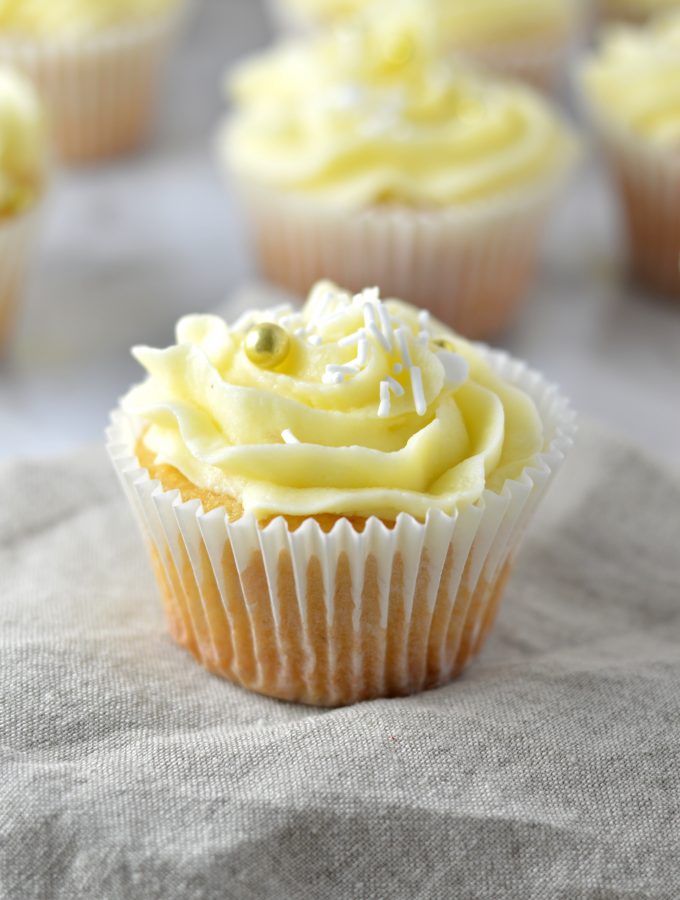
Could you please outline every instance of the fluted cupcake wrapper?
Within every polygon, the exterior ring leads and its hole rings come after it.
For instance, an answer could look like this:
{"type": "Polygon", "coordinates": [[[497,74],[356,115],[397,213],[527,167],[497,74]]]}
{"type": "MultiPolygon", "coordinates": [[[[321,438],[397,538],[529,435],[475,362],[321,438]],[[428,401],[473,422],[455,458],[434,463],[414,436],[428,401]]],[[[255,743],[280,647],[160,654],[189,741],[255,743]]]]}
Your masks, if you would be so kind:
{"type": "Polygon", "coordinates": [[[653,288],[667,295],[680,299],[680,156],[671,149],[653,146],[602,120],[593,113],[592,118],[619,195],[625,217],[632,268],[639,278],[653,288]]]}
{"type": "Polygon", "coordinates": [[[461,207],[427,211],[388,205],[357,211],[330,208],[301,196],[285,195],[242,179],[237,183],[263,272],[269,280],[302,297],[320,278],[329,278],[357,292],[367,285],[380,285],[382,296],[399,298],[428,310],[468,338],[487,338],[509,326],[517,318],[524,296],[536,269],[545,223],[565,181],[566,160],[548,180],[509,197],[461,207]]]}
{"type": "Polygon", "coordinates": [[[0,352],[7,342],[22,298],[25,279],[39,221],[40,213],[38,207],[34,206],[30,210],[0,222],[0,352]]]}
{"type": "Polygon", "coordinates": [[[571,35],[564,35],[557,38],[546,38],[540,41],[491,44],[457,52],[472,63],[499,75],[523,81],[548,94],[552,94],[556,89],[566,68],[568,57],[571,50],[571,35]]]}
{"type": "Polygon", "coordinates": [[[147,541],[161,590],[172,635],[208,669],[250,689],[279,698],[326,706],[342,705],[373,697],[402,695],[444,683],[459,673],[479,650],[494,619],[502,591],[526,526],[573,441],[574,417],[567,401],[536,373],[503,354],[484,350],[501,376],[525,389],[536,402],[546,434],[545,451],[515,480],[508,480],[500,493],[485,491],[480,501],[451,516],[433,510],[422,523],[403,513],[391,527],[373,516],[360,531],[343,518],[327,533],[313,517],[293,531],[281,516],[262,527],[250,514],[230,523],[222,508],[205,513],[199,500],[183,502],[177,490],[166,491],[135,459],[136,428],[121,411],[114,413],[108,435],[108,450],[147,541]]]}
{"type": "Polygon", "coordinates": [[[76,40],[61,39],[45,40],[11,37],[0,38],[0,63],[10,65],[25,73],[36,85],[48,109],[53,144],[63,159],[75,161],[103,158],[133,150],[144,141],[150,125],[164,63],[177,33],[184,12],[181,6],[158,16],[151,21],[117,28],[76,40]]]}

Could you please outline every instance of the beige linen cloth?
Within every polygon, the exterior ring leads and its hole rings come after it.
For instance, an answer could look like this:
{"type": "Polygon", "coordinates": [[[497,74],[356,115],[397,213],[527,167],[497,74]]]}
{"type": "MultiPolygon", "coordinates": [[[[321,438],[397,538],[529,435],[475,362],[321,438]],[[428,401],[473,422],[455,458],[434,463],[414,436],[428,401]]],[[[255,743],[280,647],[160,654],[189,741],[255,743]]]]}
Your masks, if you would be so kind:
{"type": "Polygon", "coordinates": [[[290,900],[462,898],[670,898],[680,898],[680,484],[661,467],[591,427],[586,427],[527,540],[495,630],[481,657],[456,684],[408,699],[373,702],[337,711],[316,710],[260,698],[207,674],[169,640],[136,528],[102,450],[84,452],[51,462],[11,464],[0,470],[0,897],[21,900],[107,900],[219,898],[290,900]]]}

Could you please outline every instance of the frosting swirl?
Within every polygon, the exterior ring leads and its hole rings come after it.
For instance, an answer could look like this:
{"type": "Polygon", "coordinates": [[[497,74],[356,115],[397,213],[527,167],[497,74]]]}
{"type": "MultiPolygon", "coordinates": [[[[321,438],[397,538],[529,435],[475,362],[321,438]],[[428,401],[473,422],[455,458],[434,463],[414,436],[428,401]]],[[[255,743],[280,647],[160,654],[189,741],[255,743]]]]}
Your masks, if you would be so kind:
{"type": "Polygon", "coordinates": [[[450,513],[479,499],[485,488],[499,491],[507,478],[516,477],[543,448],[542,426],[531,398],[496,375],[474,347],[422,312],[398,301],[380,302],[376,288],[352,297],[326,281],[316,285],[302,311],[286,306],[246,315],[231,327],[215,316],[189,316],[179,321],[176,345],[162,351],[139,346],[132,352],[148,373],[148,379],[125,397],[122,408],[145,427],[143,443],[158,465],[171,465],[202,490],[236,499],[242,510],[261,518],[279,514],[294,516],[332,514],[395,519],[402,510],[422,520],[431,508],[450,513]],[[250,361],[246,337],[258,323],[275,324],[286,330],[290,342],[287,356],[271,369],[250,361]]]}
{"type": "Polygon", "coordinates": [[[179,0],[47,0],[0,0],[0,32],[6,32],[39,37],[58,36],[78,36],[151,17],[179,4],[179,0]]]}
{"type": "MultiPolygon", "coordinates": [[[[421,16],[437,17],[438,31],[444,43],[450,47],[467,47],[471,41],[485,43],[501,39],[512,38],[530,39],[535,36],[570,30],[574,19],[578,0],[473,0],[417,0],[421,16]]],[[[293,16],[304,21],[322,25],[337,24],[359,14],[375,11],[385,18],[393,12],[396,0],[279,0],[293,16]]]]}
{"type": "Polygon", "coordinates": [[[291,42],[240,66],[229,83],[238,108],[223,133],[222,148],[232,168],[239,174],[278,189],[308,194],[316,199],[354,209],[377,203],[396,203],[429,209],[496,198],[551,179],[572,160],[573,142],[564,124],[541,97],[520,85],[493,81],[442,56],[437,49],[436,28],[417,6],[409,4],[374,28],[363,21],[347,29],[323,34],[309,42],[291,42]]]}
{"type": "Polygon", "coordinates": [[[42,107],[34,90],[27,80],[10,69],[0,68],[0,216],[16,215],[29,207],[35,202],[44,182],[46,162],[45,155],[45,127],[42,107]]]}
{"type": "Polygon", "coordinates": [[[599,52],[586,66],[584,72],[584,86],[603,117],[658,146],[680,147],[680,10],[642,27],[618,26],[611,28],[606,34],[599,52]]]}

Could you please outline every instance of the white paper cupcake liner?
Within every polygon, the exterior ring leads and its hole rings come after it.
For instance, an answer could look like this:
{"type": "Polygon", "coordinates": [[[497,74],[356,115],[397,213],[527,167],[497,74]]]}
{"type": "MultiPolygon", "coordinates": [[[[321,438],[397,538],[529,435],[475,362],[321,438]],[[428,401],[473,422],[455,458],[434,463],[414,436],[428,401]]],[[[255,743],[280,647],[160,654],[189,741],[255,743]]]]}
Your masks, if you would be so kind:
{"type": "Polygon", "coordinates": [[[452,517],[433,510],[424,523],[402,513],[392,528],[372,517],[361,532],[343,518],[327,533],[313,517],[293,531],[282,516],[262,527],[250,514],[230,523],[223,508],[205,513],[199,500],[183,502],[178,490],[165,490],[138,462],[135,452],[138,430],[120,410],[113,414],[108,434],[108,450],[150,550],[174,639],[191,651],[206,668],[252,690],[283,699],[328,706],[342,705],[374,697],[406,694],[444,683],[459,673],[480,648],[495,616],[502,591],[527,524],[574,440],[574,415],[567,401],[537,373],[504,354],[481,348],[501,376],[525,390],[535,401],[544,426],[545,450],[516,480],[508,480],[499,494],[486,490],[480,500],[452,517]]]}
{"type": "Polygon", "coordinates": [[[567,161],[549,179],[509,198],[439,211],[425,211],[385,206],[355,212],[329,208],[302,197],[280,194],[241,179],[238,186],[263,273],[270,281],[303,298],[320,278],[329,278],[357,292],[367,285],[380,285],[383,296],[398,297],[430,311],[460,333],[471,338],[487,338],[505,329],[517,318],[524,296],[536,269],[545,223],[564,184],[567,161]]]}
{"type": "Polygon", "coordinates": [[[20,215],[0,221],[0,352],[8,341],[23,293],[25,278],[34,242],[40,216],[39,207],[35,206],[20,215]]]}
{"type": "Polygon", "coordinates": [[[622,128],[591,111],[590,115],[620,198],[626,226],[631,264],[634,274],[650,287],[666,295],[680,299],[680,158],[673,150],[655,146],[628,133],[622,128]]]}
{"type": "Polygon", "coordinates": [[[184,11],[180,6],[151,21],[113,29],[80,40],[57,39],[43,41],[6,37],[0,40],[0,63],[10,65],[24,72],[36,85],[47,107],[54,146],[62,158],[73,161],[98,159],[124,153],[138,147],[146,137],[151,121],[164,64],[177,33],[184,11]]]}
{"type": "Polygon", "coordinates": [[[571,51],[571,36],[565,35],[556,40],[547,38],[543,41],[489,45],[465,51],[461,50],[455,51],[471,62],[499,75],[523,81],[544,92],[550,94],[555,91],[566,68],[569,55],[571,51]]]}

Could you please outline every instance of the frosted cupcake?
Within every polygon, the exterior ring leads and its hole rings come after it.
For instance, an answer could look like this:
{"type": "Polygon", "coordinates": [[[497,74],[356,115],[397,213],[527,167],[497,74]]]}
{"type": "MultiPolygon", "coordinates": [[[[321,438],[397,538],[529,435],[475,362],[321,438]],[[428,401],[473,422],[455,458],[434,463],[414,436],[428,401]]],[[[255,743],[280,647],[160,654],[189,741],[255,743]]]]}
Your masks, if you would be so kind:
{"type": "Polygon", "coordinates": [[[68,160],[90,160],[128,152],[138,147],[146,138],[151,121],[159,81],[168,52],[176,33],[184,0],[0,0],[0,62],[9,63],[22,70],[35,82],[48,108],[54,144],[61,156],[68,160]]]}
{"type": "Polygon", "coordinates": [[[630,251],[634,270],[646,282],[664,292],[680,297],[680,11],[644,27],[618,26],[606,33],[598,53],[585,64],[583,76],[584,90],[591,108],[592,118],[620,194],[628,228],[630,251]]]}
{"type": "Polygon", "coordinates": [[[603,16],[612,20],[621,20],[633,23],[644,23],[656,15],[669,12],[680,8],[680,0],[599,0],[600,9],[603,16]]]}
{"type": "Polygon", "coordinates": [[[192,316],[179,321],[176,345],[164,350],[137,348],[134,355],[147,371],[147,380],[127,395],[109,430],[109,450],[148,543],[173,636],[208,669],[252,690],[288,700],[332,706],[374,697],[406,694],[444,683],[462,671],[481,646],[491,627],[524,530],[571,442],[573,422],[567,403],[537,374],[502,354],[468,343],[422,312],[397,301],[381,302],[376,288],[354,296],[321,282],[302,310],[282,307],[246,315],[231,327],[215,316],[192,316]]]}
{"type": "Polygon", "coordinates": [[[512,322],[534,271],[544,224],[574,156],[573,140],[557,114],[536,93],[518,85],[490,80],[436,55],[425,23],[396,17],[378,33],[361,27],[325,35],[313,41],[288,43],[241,66],[229,82],[237,108],[220,137],[221,155],[242,196],[265,276],[302,297],[320,277],[329,277],[358,291],[366,284],[380,284],[385,293],[424,306],[467,336],[488,336],[512,322]]]}
{"type": "Polygon", "coordinates": [[[43,110],[33,88],[22,77],[8,69],[0,66],[0,350],[6,341],[23,291],[23,284],[36,226],[38,204],[44,192],[46,180],[46,154],[43,110]]]}
{"type": "MultiPolygon", "coordinates": [[[[420,17],[436,22],[436,32],[444,51],[464,55],[494,71],[522,79],[542,88],[553,88],[563,66],[567,53],[581,17],[581,0],[450,0],[417,0],[414,4],[420,17]]],[[[405,5],[403,0],[272,0],[276,20],[288,30],[308,30],[314,28],[342,25],[361,15],[373,16],[387,24],[398,5],[405,5]]]]}

